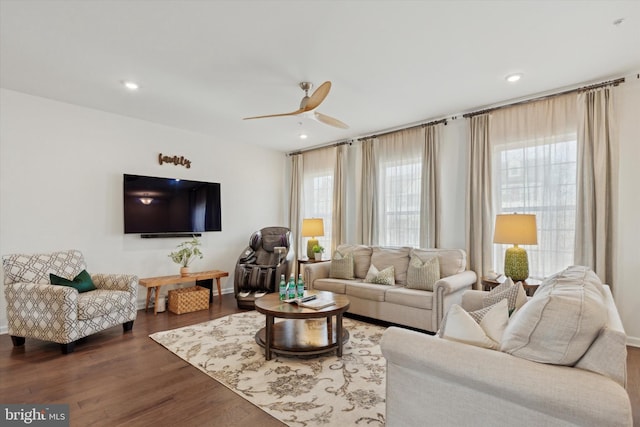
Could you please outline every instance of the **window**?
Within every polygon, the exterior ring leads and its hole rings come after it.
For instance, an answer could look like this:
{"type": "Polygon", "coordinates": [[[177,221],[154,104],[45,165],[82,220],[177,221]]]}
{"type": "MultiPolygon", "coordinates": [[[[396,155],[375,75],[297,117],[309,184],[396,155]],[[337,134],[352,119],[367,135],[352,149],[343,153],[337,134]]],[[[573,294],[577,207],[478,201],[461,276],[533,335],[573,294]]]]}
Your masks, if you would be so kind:
{"type": "Polygon", "coordinates": [[[404,158],[399,160],[381,162],[381,170],[379,188],[383,188],[383,197],[379,200],[382,204],[380,212],[382,212],[381,227],[378,240],[380,245],[395,246],[420,246],[420,215],[422,163],[420,158],[404,158]]]}
{"type": "MultiPolygon", "coordinates": [[[[532,141],[499,145],[495,148],[493,170],[495,213],[524,213],[535,214],[538,231],[538,245],[525,246],[529,259],[529,272],[531,277],[542,278],[561,270],[573,264],[576,208],[576,178],[577,144],[573,134],[549,143],[536,143],[532,141]]],[[[504,252],[509,245],[494,245],[494,266],[497,271],[502,271],[504,264],[504,252]]]]}
{"type": "MultiPolygon", "coordinates": [[[[304,209],[303,218],[322,218],[324,225],[324,236],[316,236],[320,245],[324,247],[327,252],[330,250],[331,244],[332,218],[333,198],[333,172],[331,169],[330,173],[305,174],[305,184],[304,209]]],[[[304,247],[306,249],[306,242],[304,247]]]]}

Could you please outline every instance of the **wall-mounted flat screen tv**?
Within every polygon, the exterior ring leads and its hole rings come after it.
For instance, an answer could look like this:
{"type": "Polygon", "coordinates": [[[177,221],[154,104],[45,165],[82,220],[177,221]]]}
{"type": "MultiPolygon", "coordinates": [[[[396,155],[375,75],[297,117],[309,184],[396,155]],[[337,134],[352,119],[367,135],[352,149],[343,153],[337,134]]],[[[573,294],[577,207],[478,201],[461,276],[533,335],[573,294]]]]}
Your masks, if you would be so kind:
{"type": "Polygon", "coordinates": [[[144,234],[198,233],[210,231],[221,231],[221,207],[220,184],[205,182],[124,174],[123,186],[124,204],[124,232],[128,234],[144,234]]]}

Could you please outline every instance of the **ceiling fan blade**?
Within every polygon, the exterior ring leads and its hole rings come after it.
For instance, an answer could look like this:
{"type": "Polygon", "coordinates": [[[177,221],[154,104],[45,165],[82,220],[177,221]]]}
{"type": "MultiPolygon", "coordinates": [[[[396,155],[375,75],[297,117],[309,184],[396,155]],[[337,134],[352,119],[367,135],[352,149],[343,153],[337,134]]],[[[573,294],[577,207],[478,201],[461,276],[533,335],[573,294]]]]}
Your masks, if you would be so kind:
{"type": "Polygon", "coordinates": [[[302,113],[306,111],[304,109],[300,109],[293,112],[287,113],[276,114],[259,116],[249,117],[243,118],[243,120],[257,119],[264,118],[276,117],[289,116],[297,115],[302,113]]]}
{"type": "Polygon", "coordinates": [[[310,97],[306,104],[304,108],[305,111],[309,111],[315,109],[321,104],[328,94],[331,88],[331,81],[326,81],[317,88],[310,97]]]}
{"type": "Polygon", "coordinates": [[[348,129],[350,127],[338,119],[323,114],[318,112],[314,112],[314,117],[319,121],[325,124],[335,127],[344,129],[348,129]]]}

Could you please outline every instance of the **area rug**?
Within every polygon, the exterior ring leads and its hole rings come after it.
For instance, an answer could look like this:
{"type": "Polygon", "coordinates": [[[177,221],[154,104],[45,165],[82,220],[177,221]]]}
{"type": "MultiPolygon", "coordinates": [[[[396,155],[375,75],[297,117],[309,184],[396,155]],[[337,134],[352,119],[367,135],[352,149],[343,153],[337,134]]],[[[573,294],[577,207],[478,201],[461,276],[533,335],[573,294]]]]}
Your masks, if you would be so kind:
{"type": "Polygon", "coordinates": [[[350,334],[349,342],[344,346],[342,358],[338,358],[334,352],[312,357],[298,357],[273,354],[272,360],[266,362],[263,349],[255,343],[254,334],[265,325],[265,316],[254,311],[237,314],[195,325],[151,334],[151,338],[214,379],[289,426],[345,426],[350,425],[383,426],[385,422],[385,360],[380,352],[379,342],[385,328],[344,317],[344,327],[348,329],[350,334]]]}

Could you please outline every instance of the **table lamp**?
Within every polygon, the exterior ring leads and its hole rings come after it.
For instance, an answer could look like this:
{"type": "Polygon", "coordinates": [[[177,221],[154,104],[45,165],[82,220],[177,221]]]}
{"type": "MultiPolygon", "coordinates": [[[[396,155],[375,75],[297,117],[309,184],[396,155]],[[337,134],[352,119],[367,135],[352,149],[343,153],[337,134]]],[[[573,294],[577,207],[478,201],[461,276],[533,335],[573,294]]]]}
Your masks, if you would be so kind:
{"type": "Polygon", "coordinates": [[[514,282],[526,280],[529,276],[528,261],[527,251],[517,245],[537,245],[537,239],[536,217],[532,214],[515,214],[500,214],[496,215],[493,243],[511,244],[515,245],[507,249],[505,253],[504,270],[505,276],[510,277],[514,282]]]}
{"type": "Polygon", "coordinates": [[[314,258],[313,246],[320,244],[316,238],[318,236],[324,236],[323,218],[308,218],[303,220],[302,229],[302,237],[311,237],[308,241],[307,248],[307,255],[310,260],[314,258]]]}

